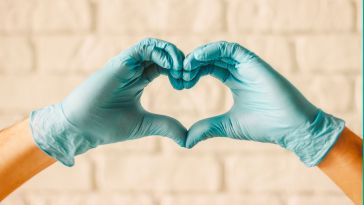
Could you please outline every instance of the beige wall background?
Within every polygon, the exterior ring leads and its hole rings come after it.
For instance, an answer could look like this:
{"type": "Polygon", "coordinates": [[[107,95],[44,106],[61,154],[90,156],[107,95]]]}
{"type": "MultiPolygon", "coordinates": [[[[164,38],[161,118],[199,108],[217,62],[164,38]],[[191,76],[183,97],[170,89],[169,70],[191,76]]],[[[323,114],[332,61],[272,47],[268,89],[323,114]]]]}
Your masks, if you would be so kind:
{"type": "MultiPolygon", "coordinates": [[[[0,0],[0,127],[5,127],[27,116],[30,110],[61,101],[70,91],[111,57],[145,37],[157,37],[174,43],[186,53],[204,43],[217,40],[235,41],[251,49],[271,64],[299,88],[309,100],[322,109],[346,120],[348,126],[358,134],[362,133],[362,1],[356,0],[136,0],[0,0]]],[[[57,164],[39,174],[1,203],[5,205],[94,205],[98,204],[193,205],[201,204],[220,205],[224,204],[267,205],[343,205],[351,203],[335,185],[316,168],[308,169],[292,154],[274,145],[219,139],[208,140],[190,151],[180,148],[168,139],[151,137],[97,148],[78,158],[76,164],[72,169],[57,164]]],[[[173,90],[166,78],[162,77],[152,83],[143,94],[143,104],[148,110],[173,116],[182,121],[187,127],[197,120],[227,111],[232,103],[230,92],[214,78],[204,78],[193,90],[181,91],[173,90]]]]}

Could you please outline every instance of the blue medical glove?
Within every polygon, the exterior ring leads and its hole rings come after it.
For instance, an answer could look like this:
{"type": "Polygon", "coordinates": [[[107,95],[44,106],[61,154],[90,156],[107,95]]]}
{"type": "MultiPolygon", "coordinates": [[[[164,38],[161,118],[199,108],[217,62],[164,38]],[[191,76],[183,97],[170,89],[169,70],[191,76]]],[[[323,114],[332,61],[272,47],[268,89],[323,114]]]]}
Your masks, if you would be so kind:
{"type": "MultiPolygon", "coordinates": [[[[146,39],[109,60],[105,66],[84,82],[60,103],[31,112],[30,124],[35,142],[46,153],[68,166],[72,166],[74,162],[74,156],[81,154],[99,145],[112,143],[140,138],[146,136],[156,135],[167,136],[183,147],[187,131],[183,125],[173,118],[146,112],[141,105],[140,100],[144,88],[155,78],[161,74],[182,78],[183,54],[174,45],[164,41],[155,39],[146,39]]],[[[174,81],[175,77],[170,77],[173,85],[179,88],[184,86],[174,81]]]]}
{"type": "Polygon", "coordinates": [[[344,128],[344,121],[325,113],[313,105],[288,81],[269,65],[253,53],[236,43],[220,42],[214,42],[195,49],[185,60],[183,76],[185,87],[190,88],[195,84],[201,76],[209,74],[222,81],[232,92],[234,103],[232,107],[226,114],[202,120],[194,124],[188,132],[186,146],[191,147],[203,140],[217,136],[238,139],[272,143],[277,144],[293,152],[308,166],[315,166],[320,162],[334,144],[344,128]]]}

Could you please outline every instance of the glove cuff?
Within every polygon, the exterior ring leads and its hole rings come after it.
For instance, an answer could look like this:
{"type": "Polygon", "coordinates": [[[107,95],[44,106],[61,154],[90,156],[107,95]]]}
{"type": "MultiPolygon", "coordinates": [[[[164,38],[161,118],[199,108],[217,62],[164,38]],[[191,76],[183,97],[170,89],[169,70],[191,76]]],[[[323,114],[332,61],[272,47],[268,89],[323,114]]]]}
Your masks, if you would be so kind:
{"type": "Polygon", "coordinates": [[[70,167],[74,165],[74,157],[77,155],[85,152],[92,147],[85,136],[74,126],[66,119],[63,113],[62,106],[61,104],[55,104],[42,109],[36,110],[31,112],[30,117],[30,126],[32,133],[33,138],[37,146],[47,154],[52,157],[59,161],[63,164],[70,167]]]}
{"type": "Polygon", "coordinates": [[[320,110],[319,110],[314,121],[299,128],[289,134],[285,138],[287,143],[285,147],[289,150],[293,151],[300,159],[306,166],[311,167],[316,166],[326,155],[334,145],[341,134],[345,126],[345,122],[341,119],[335,117],[320,110]]]}

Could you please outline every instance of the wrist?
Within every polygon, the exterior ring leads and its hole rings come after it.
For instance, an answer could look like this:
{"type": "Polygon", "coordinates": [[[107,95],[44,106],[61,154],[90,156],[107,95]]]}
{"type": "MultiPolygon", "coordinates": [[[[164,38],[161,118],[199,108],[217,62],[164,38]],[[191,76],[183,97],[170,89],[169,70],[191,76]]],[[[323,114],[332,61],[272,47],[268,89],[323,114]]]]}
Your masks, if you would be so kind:
{"type": "Polygon", "coordinates": [[[55,104],[42,109],[31,112],[30,116],[30,120],[29,124],[31,128],[33,138],[37,146],[47,154],[52,157],[56,159],[62,163],[67,166],[74,166],[74,157],[79,154],[86,152],[90,148],[94,147],[80,131],[67,120],[63,113],[61,104],[55,104]]]}
{"type": "Polygon", "coordinates": [[[334,145],[341,134],[345,126],[345,122],[342,120],[324,112],[319,110],[313,122],[305,124],[293,131],[288,134],[285,138],[287,142],[284,147],[289,150],[293,152],[299,157],[301,161],[309,167],[317,166],[326,155],[334,145]]]}

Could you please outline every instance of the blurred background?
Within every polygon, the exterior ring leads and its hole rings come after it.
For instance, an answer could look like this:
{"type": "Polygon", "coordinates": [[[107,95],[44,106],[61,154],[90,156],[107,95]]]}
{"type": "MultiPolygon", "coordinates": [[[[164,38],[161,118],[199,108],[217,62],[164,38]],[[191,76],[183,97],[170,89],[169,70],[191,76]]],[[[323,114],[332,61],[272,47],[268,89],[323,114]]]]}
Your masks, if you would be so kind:
{"type": "MultiPolygon", "coordinates": [[[[60,101],[76,86],[113,56],[145,37],[154,37],[173,42],[187,54],[199,45],[216,40],[235,41],[254,51],[295,84],[311,102],[328,112],[345,119],[348,126],[361,136],[362,130],[362,0],[135,0],[0,0],[0,129],[26,117],[30,111],[60,101]]],[[[168,139],[157,137],[149,137],[143,139],[100,147],[78,157],[75,167],[71,168],[56,164],[33,178],[1,204],[8,205],[94,205],[98,204],[193,205],[201,204],[220,205],[224,204],[267,205],[345,205],[351,203],[337,187],[316,168],[308,169],[292,154],[274,145],[224,139],[211,139],[200,144],[192,150],[184,150],[168,139]]],[[[225,112],[232,106],[231,93],[220,82],[212,78],[203,78],[197,86],[188,91],[174,91],[165,77],[159,77],[143,93],[143,105],[150,111],[175,117],[188,127],[197,120],[225,112]]]]}

